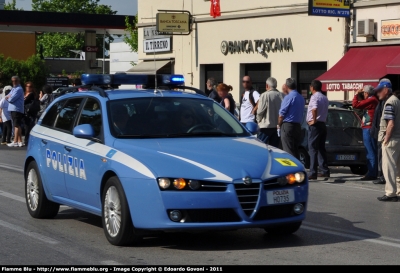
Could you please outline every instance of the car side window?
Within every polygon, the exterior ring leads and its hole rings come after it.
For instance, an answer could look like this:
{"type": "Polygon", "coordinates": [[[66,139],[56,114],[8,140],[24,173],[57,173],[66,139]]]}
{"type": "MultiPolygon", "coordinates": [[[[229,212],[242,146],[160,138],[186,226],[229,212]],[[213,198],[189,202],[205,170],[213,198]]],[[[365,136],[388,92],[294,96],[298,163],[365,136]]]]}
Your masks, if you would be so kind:
{"type": "Polygon", "coordinates": [[[49,109],[45,115],[42,120],[41,125],[51,127],[53,127],[58,114],[61,110],[63,105],[65,104],[66,100],[63,100],[56,103],[49,109]]]}
{"type": "Polygon", "coordinates": [[[79,119],[78,125],[85,124],[91,124],[95,132],[97,138],[101,135],[102,129],[102,117],[101,113],[100,104],[96,99],[90,98],[86,101],[86,102],[81,113],[81,115],[79,119]]]}
{"type": "Polygon", "coordinates": [[[56,121],[55,128],[67,131],[72,132],[72,126],[75,120],[78,111],[82,102],[82,98],[75,98],[67,101],[59,113],[56,121]]]}

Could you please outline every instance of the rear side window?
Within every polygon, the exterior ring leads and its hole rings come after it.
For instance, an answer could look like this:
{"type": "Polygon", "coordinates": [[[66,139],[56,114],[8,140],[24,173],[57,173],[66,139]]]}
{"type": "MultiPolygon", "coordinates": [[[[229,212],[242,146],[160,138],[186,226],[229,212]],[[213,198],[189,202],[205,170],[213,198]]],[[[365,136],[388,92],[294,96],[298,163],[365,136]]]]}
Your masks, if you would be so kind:
{"type": "Polygon", "coordinates": [[[328,114],[326,125],[330,127],[337,127],[341,128],[356,127],[356,128],[361,127],[361,123],[353,111],[329,111],[328,114]]]}
{"type": "Polygon", "coordinates": [[[89,98],[85,104],[84,108],[82,110],[81,116],[79,120],[78,125],[85,124],[91,124],[95,132],[97,138],[98,137],[99,137],[102,131],[102,117],[100,107],[100,103],[96,100],[92,98],[89,98]]]}
{"type": "Polygon", "coordinates": [[[74,98],[76,99],[71,99],[67,101],[65,105],[62,108],[56,120],[55,128],[67,131],[72,132],[72,126],[74,122],[79,109],[82,102],[82,98],[74,98]]]}
{"type": "Polygon", "coordinates": [[[67,100],[63,100],[56,103],[49,109],[45,115],[42,120],[41,125],[51,127],[53,127],[58,114],[61,110],[63,105],[66,101],[67,100]]]}

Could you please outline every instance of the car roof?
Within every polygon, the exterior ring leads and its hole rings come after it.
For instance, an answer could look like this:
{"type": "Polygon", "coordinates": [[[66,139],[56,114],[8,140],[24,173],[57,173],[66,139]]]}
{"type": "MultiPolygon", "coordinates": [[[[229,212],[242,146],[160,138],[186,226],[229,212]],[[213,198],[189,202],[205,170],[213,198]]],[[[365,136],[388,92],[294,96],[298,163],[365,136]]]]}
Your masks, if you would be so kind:
{"type": "MultiPolygon", "coordinates": [[[[193,91],[186,91],[166,90],[144,89],[112,89],[110,90],[104,90],[106,95],[109,100],[113,100],[135,98],[139,98],[170,97],[181,97],[198,99],[213,100],[203,95],[197,94],[193,91]]],[[[86,90],[88,91],[83,91],[68,93],[58,97],[59,98],[63,98],[78,97],[83,95],[87,95],[99,98],[105,98],[98,91],[94,90],[86,90]]]]}
{"type": "MultiPolygon", "coordinates": [[[[328,111],[347,111],[352,112],[352,110],[344,108],[336,107],[330,107],[329,106],[328,111]]],[[[305,108],[306,111],[308,109],[308,105],[306,105],[305,108]]]]}

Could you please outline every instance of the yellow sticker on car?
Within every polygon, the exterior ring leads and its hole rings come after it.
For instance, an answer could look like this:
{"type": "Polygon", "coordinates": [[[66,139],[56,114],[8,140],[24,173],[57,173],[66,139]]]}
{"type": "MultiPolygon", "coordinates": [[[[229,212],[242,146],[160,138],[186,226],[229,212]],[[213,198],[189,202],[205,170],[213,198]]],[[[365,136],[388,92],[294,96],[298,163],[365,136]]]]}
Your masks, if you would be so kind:
{"type": "Polygon", "coordinates": [[[284,166],[297,167],[297,164],[291,160],[290,159],[282,158],[275,158],[276,161],[280,163],[280,164],[284,166]]]}

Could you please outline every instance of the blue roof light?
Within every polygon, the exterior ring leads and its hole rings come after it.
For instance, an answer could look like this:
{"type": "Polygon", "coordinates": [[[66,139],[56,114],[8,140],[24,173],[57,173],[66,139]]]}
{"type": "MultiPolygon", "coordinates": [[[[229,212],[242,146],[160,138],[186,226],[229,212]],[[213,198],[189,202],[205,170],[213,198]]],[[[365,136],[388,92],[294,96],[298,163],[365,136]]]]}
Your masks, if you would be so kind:
{"type": "Polygon", "coordinates": [[[184,85],[184,75],[164,74],[155,75],[153,74],[134,74],[118,73],[113,75],[105,74],[82,74],[81,79],[83,85],[140,85],[153,86],[155,83],[155,76],[157,79],[158,85],[184,85]]]}

